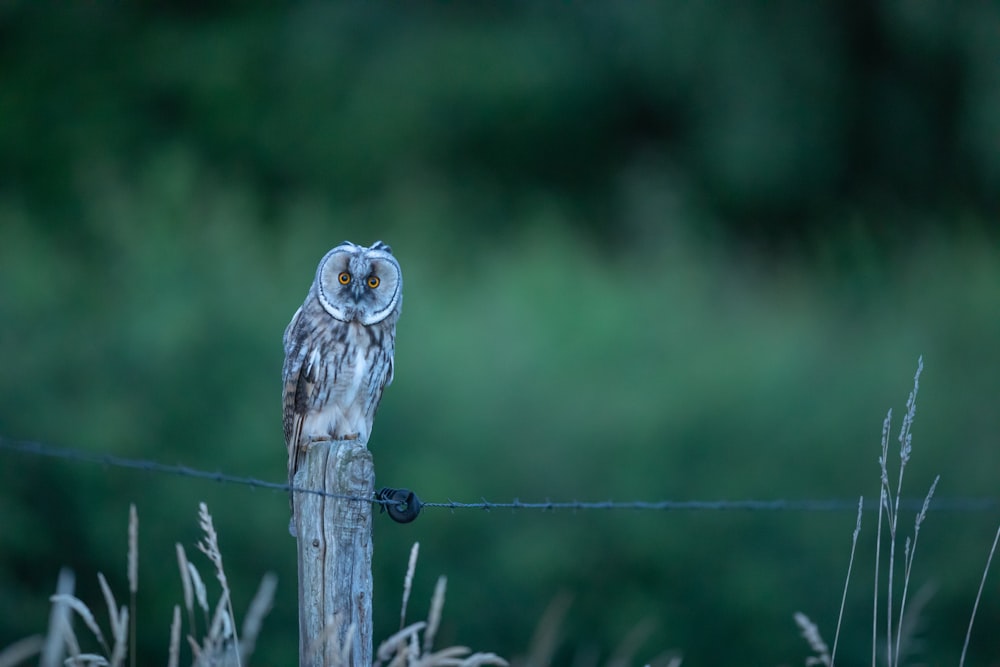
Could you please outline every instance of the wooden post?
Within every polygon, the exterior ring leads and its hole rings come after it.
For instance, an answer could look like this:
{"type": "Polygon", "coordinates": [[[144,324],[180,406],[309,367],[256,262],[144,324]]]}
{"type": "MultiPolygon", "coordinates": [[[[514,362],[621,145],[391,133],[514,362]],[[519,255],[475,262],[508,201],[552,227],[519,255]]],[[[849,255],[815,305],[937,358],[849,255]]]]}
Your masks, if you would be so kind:
{"type": "MultiPolygon", "coordinates": [[[[372,660],[372,503],[310,493],[296,493],[294,504],[294,520],[298,538],[299,613],[299,667],[331,667],[336,666],[371,667],[372,660]]],[[[364,443],[357,441],[310,441],[306,446],[305,460],[295,477],[294,484],[297,488],[323,490],[328,493],[370,499],[374,490],[374,472],[371,454],[364,443]]]]}

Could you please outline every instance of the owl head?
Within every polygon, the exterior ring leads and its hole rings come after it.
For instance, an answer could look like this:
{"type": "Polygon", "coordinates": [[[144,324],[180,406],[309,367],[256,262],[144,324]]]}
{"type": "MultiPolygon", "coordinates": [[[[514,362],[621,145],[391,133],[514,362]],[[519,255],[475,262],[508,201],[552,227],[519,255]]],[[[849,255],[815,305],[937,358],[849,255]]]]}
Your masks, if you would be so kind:
{"type": "Polygon", "coordinates": [[[368,326],[382,321],[394,314],[398,315],[401,305],[402,283],[401,269],[389,246],[379,241],[367,248],[345,241],[327,253],[319,263],[315,281],[318,299],[324,310],[337,320],[346,322],[357,321],[363,325],[368,326]]]}

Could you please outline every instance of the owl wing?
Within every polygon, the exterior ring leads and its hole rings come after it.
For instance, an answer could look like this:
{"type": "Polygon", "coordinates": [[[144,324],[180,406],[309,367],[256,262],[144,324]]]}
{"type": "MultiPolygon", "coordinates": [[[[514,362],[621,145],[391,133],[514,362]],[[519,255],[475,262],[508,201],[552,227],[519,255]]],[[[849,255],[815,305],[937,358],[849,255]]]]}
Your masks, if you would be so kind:
{"type": "Polygon", "coordinates": [[[308,363],[309,349],[304,343],[307,338],[301,330],[300,320],[302,309],[300,308],[293,317],[284,334],[284,344],[285,358],[282,372],[283,382],[283,427],[288,455],[288,465],[289,485],[293,484],[294,476],[299,466],[301,453],[298,446],[300,440],[306,409],[314,387],[314,376],[308,363]]]}

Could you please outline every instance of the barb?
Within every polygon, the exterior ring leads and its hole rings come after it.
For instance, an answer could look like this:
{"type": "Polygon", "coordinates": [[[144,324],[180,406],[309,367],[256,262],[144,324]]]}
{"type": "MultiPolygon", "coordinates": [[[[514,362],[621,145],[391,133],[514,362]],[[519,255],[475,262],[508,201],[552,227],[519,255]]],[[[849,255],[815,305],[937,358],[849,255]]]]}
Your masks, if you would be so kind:
{"type": "MultiPolygon", "coordinates": [[[[830,512],[857,511],[858,500],[838,499],[702,500],[616,501],[561,501],[525,502],[516,498],[508,502],[492,502],[484,498],[477,502],[461,502],[450,500],[443,502],[422,502],[421,508],[457,510],[516,510],[567,511],[602,510],[667,511],[775,511],[830,512]]],[[[276,491],[310,494],[388,506],[396,505],[400,500],[389,497],[375,497],[371,498],[330,493],[322,490],[294,487],[286,484],[220,472],[213,472],[182,465],[165,464],[154,460],[130,458],[56,446],[34,441],[14,440],[0,435],[0,449],[25,454],[148,472],[186,477],[276,491]]],[[[953,498],[935,500],[929,511],[986,512],[1000,510],[1000,498],[953,498]]],[[[901,499],[900,506],[913,511],[922,509],[923,499],[901,499]]],[[[866,507],[865,511],[875,511],[876,507],[866,507]]]]}

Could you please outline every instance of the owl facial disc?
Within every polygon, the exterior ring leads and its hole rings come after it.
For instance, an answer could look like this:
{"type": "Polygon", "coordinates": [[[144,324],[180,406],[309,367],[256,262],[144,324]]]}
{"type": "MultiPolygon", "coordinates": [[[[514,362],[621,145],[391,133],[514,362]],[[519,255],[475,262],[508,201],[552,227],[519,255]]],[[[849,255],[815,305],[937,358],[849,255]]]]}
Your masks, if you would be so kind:
{"type": "Polygon", "coordinates": [[[370,326],[383,320],[398,309],[402,286],[401,273],[398,263],[391,253],[391,247],[379,241],[367,248],[346,241],[333,249],[321,260],[316,274],[317,297],[324,310],[337,320],[348,322],[356,321],[365,326],[370,326]]]}

